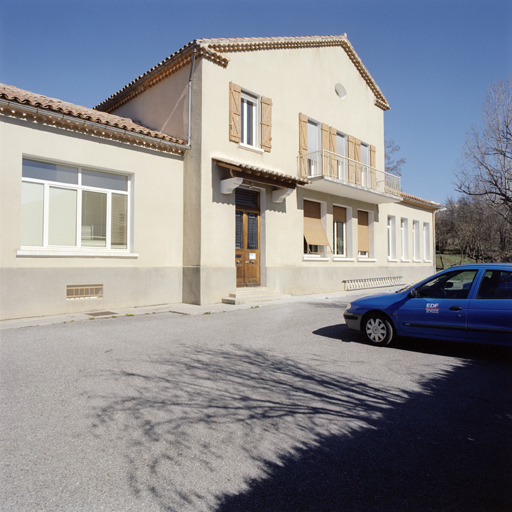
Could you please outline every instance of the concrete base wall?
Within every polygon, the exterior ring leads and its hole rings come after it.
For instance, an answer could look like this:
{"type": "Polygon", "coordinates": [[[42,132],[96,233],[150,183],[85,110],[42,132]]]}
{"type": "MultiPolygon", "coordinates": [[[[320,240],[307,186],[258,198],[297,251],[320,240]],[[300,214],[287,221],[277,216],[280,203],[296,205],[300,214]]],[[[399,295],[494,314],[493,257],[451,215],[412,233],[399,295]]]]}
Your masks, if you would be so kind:
{"type": "Polygon", "coordinates": [[[0,320],[37,316],[106,310],[111,310],[115,312],[115,308],[146,306],[170,303],[180,303],[182,299],[182,268],[61,268],[57,269],[47,268],[3,269],[0,272],[0,320]],[[70,285],[103,285],[103,298],[79,299],[66,300],[66,287],[70,285]]]}

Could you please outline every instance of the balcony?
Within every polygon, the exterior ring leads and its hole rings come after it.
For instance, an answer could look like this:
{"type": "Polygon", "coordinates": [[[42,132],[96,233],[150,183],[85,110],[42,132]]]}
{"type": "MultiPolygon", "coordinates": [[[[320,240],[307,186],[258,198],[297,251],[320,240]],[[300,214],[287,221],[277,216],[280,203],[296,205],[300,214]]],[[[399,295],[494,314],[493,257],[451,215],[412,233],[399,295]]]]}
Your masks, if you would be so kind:
{"type": "Polygon", "coordinates": [[[394,202],[401,202],[401,181],[399,177],[354,160],[325,150],[305,154],[298,157],[298,164],[300,176],[309,179],[311,183],[306,188],[326,193],[350,198],[374,204],[378,204],[394,202]]]}

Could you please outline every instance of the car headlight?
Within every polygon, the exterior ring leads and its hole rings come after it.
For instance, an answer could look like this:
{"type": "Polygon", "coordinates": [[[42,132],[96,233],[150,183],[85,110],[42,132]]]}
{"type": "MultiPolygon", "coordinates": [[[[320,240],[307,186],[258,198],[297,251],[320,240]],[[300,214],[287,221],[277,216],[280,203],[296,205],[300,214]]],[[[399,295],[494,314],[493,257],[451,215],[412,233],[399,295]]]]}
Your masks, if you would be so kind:
{"type": "Polygon", "coordinates": [[[351,303],[348,303],[346,307],[346,310],[349,310],[351,307],[351,303]]]}

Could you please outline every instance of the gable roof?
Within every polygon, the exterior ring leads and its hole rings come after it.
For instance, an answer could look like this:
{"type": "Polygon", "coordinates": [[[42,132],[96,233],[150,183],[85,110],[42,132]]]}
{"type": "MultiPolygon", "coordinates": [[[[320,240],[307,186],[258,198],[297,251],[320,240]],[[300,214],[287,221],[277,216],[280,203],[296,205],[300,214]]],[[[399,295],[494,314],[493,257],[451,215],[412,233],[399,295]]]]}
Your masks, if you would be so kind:
{"type": "Polygon", "coordinates": [[[347,38],[346,34],[337,36],[270,37],[252,38],[198,39],[189,43],[114,94],[94,108],[101,111],[110,112],[132,99],[175,72],[191,63],[192,58],[204,58],[224,67],[228,67],[229,61],[225,54],[232,52],[290,49],[313,48],[335,46],[343,48],[375,96],[375,105],[384,110],[390,109],[389,104],[383,94],[347,38]]]}
{"type": "Polygon", "coordinates": [[[186,141],[168,135],[142,126],[125,117],[118,116],[27,91],[16,87],[0,83],[0,114],[5,115],[32,119],[46,124],[88,133],[92,135],[126,142],[152,149],[175,153],[182,153],[185,148],[186,141]]]}

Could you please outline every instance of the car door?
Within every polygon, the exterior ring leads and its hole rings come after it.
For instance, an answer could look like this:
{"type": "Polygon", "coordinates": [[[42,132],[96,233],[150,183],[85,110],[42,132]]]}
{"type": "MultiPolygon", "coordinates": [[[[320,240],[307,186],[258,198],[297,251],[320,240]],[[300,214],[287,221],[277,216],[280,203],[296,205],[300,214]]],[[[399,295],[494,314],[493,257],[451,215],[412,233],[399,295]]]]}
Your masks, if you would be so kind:
{"type": "Polygon", "coordinates": [[[467,316],[470,293],[478,271],[463,269],[438,275],[412,289],[408,297],[396,311],[396,316],[399,328],[404,334],[419,336],[455,339],[467,339],[467,316]]]}
{"type": "Polygon", "coordinates": [[[512,342],[512,271],[502,270],[494,268],[486,270],[475,297],[469,304],[468,313],[468,339],[484,342],[512,342]]]}

